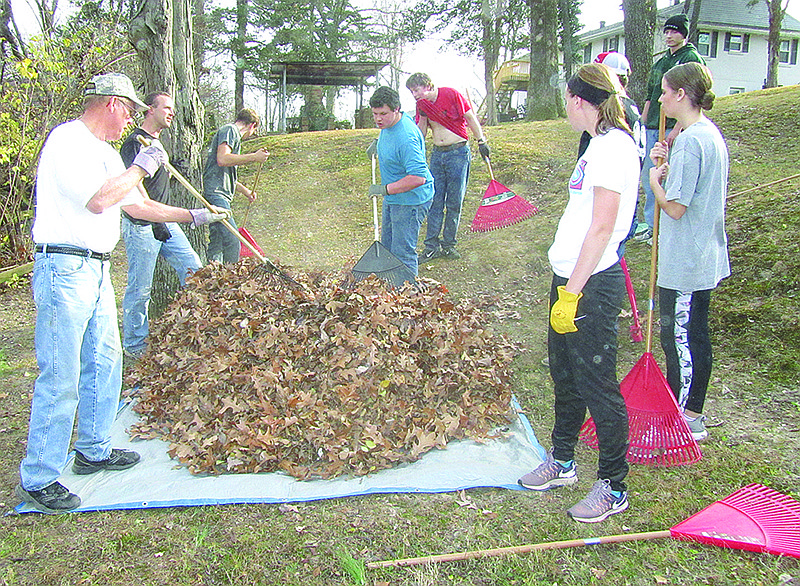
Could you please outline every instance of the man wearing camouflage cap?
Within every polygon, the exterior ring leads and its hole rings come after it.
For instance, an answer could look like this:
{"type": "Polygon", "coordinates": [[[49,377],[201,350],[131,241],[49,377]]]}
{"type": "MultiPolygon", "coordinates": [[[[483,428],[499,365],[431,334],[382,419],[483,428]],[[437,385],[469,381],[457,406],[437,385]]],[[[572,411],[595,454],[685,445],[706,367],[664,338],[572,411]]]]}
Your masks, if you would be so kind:
{"type": "Polygon", "coordinates": [[[21,481],[15,491],[18,497],[39,511],[53,513],[76,509],[82,501],[57,481],[67,461],[73,426],[77,413],[74,473],[81,474],[128,469],[140,460],[137,452],[111,448],[110,430],[116,414],[122,382],[122,357],[115,298],[110,276],[110,254],[120,238],[120,209],[134,217],[157,222],[191,222],[194,227],[223,219],[226,215],[204,209],[190,210],[168,206],[148,199],[140,184],[143,178],[152,176],[167,159],[159,144],[141,150],[128,170],[109,141],[118,140],[132,120],[133,112],[146,110],[128,77],[114,73],[95,76],[86,88],[84,111],[80,118],[58,125],[49,135],[42,149],[36,183],[36,214],[33,229],[35,263],[32,283],[37,313],[35,348],[40,373],[34,387],[26,455],[20,466],[21,481]]]}

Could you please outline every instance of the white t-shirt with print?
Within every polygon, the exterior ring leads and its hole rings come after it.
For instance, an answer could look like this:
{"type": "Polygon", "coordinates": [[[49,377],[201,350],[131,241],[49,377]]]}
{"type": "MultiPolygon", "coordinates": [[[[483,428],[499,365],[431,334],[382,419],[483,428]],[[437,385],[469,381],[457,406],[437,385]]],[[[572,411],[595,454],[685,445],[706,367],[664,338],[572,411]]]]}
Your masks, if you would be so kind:
{"type": "Polygon", "coordinates": [[[548,252],[549,260],[555,274],[569,279],[574,269],[592,220],[594,196],[594,187],[601,187],[620,194],[620,203],[613,232],[593,274],[606,270],[619,260],[617,252],[619,246],[629,232],[636,206],[640,170],[638,152],[634,140],[624,131],[615,128],[592,138],[587,149],[578,161],[569,182],[569,200],[559,223],[553,243],[548,252]]]}
{"type": "Polygon", "coordinates": [[[63,244],[86,248],[100,253],[111,252],[120,238],[120,206],[140,203],[144,199],[138,189],[134,189],[120,202],[97,214],[90,212],[85,206],[108,179],[122,174],[126,169],[119,154],[110,144],[95,137],[81,120],[74,120],[57,126],[50,134],[42,150],[36,181],[36,211],[33,232],[34,242],[38,244],[63,244]]]}

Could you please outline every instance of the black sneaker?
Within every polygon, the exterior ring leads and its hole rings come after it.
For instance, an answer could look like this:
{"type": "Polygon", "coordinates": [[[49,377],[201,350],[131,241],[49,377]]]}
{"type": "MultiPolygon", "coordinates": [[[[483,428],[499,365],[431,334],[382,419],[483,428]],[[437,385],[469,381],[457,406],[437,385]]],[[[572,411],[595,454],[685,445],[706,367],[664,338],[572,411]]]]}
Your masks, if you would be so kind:
{"type": "Polygon", "coordinates": [[[441,252],[440,257],[449,260],[456,260],[461,258],[461,255],[453,248],[444,248],[441,252]]]}
{"type": "Polygon", "coordinates": [[[419,253],[418,258],[418,262],[426,262],[434,259],[440,256],[440,249],[434,249],[426,248],[425,250],[419,253]]]}
{"type": "Polygon", "coordinates": [[[109,470],[113,471],[124,470],[132,467],[140,461],[140,455],[133,451],[114,448],[107,459],[100,461],[89,461],[81,452],[77,451],[75,457],[72,468],[73,473],[80,475],[88,475],[103,470],[109,470]]]}
{"type": "Polygon", "coordinates": [[[72,510],[80,506],[81,502],[81,498],[71,492],[58,482],[54,482],[46,487],[36,491],[27,491],[20,485],[15,486],[15,495],[24,502],[29,504],[41,512],[50,513],[60,513],[72,510]]]}

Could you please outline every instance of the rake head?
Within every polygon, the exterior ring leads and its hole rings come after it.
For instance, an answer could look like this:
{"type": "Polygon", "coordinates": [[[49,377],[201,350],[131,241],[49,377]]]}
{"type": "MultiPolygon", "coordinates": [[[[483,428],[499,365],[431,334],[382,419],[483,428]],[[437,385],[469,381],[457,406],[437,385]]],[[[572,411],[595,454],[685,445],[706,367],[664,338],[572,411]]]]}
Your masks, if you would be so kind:
{"type": "MultiPolygon", "coordinates": [[[[695,463],[701,459],[702,454],[687,425],[664,376],[656,363],[652,354],[648,352],[643,355],[621,383],[621,393],[627,406],[629,425],[629,447],[625,458],[632,463],[656,466],[675,466],[695,463]]],[[[598,444],[594,422],[591,418],[582,425],[579,438],[591,447],[597,448],[598,444]]]]}
{"type": "Polygon", "coordinates": [[[744,550],[791,556],[800,559],[800,502],[760,484],[749,484],[724,499],[713,504],[670,529],[672,538],[744,550]]]}
{"type": "Polygon", "coordinates": [[[372,274],[385,281],[393,287],[400,288],[407,282],[414,284],[416,277],[411,269],[400,260],[378,241],[374,241],[351,270],[355,282],[359,282],[372,274]]]}
{"type": "Polygon", "coordinates": [[[506,227],[519,222],[538,213],[538,208],[514,193],[496,180],[492,179],[486,191],[470,228],[472,232],[485,232],[506,227]]]}

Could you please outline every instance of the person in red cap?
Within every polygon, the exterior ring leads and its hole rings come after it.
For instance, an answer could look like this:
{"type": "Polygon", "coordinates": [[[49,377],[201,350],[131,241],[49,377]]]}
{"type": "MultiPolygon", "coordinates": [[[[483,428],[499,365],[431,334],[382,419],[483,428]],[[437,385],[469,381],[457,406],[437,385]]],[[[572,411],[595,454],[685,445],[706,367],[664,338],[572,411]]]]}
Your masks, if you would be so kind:
{"type": "MultiPolygon", "coordinates": [[[[638,149],[640,161],[643,161],[646,155],[645,146],[646,140],[640,112],[634,100],[627,95],[626,90],[631,70],[629,62],[625,56],[615,51],[608,51],[599,54],[595,59],[594,63],[601,63],[609,67],[617,76],[624,91],[619,97],[623,106],[626,120],[633,133],[633,137],[638,149]]],[[[578,153],[579,158],[585,151],[591,137],[585,131],[581,136],[578,153]]]]}

